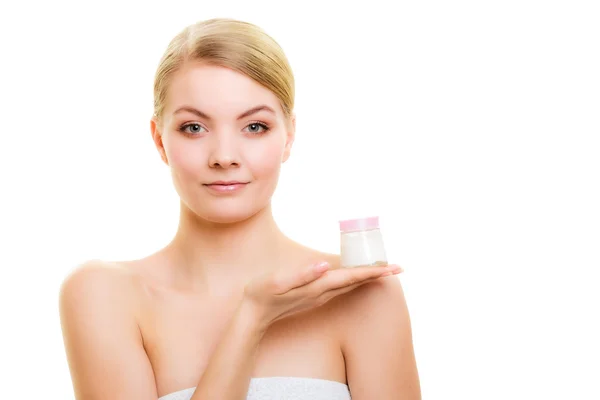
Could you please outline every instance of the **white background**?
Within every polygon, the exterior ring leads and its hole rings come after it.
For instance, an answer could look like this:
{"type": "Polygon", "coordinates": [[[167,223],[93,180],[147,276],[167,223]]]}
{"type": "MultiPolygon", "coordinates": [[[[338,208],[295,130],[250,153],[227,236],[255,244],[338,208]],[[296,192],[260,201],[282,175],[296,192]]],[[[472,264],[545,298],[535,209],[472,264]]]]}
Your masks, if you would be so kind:
{"type": "Polygon", "coordinates": [[[407,269],[401,278],[411,312],[423,399],[600,399],[600,349],[598,270],[600,266],[600,43],[599,14],[589,1],[519,1],[424,1],[403,3],[370,1],[352,6],[347,2],[230,1],[94,2],[3,2],[0,12],[1,155],[0,260],[2,399],[73,399],[59,324],[58,291],[62,279],[79,263],[92,258],[115,260],[142,257],[168,243],[177,227],[178,202],[167,167],[160,161],[149,134],[153,77],[159,59],[171,38],[188,24],[211,17],[233,17],[256,23],[277,39],[288,55],[297,79],[298,134],[291,160],[285,164],[273,209],[283,230],[302,243],[332,252],[339,246],[337,219],[379,214],[390,259],[407,269]]]}

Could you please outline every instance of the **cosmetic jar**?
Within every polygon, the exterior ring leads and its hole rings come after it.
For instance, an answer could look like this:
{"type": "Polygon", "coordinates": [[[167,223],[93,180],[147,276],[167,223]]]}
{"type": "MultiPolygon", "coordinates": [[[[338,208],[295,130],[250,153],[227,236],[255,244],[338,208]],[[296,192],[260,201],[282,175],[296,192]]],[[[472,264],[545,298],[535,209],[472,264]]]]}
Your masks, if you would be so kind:
{"type": "Polygon", "coordinates": [[[341,267],[348,268],[363,266],[378,266],[387,264],[387,259],[382,234],[379,227],[379,217],[364,218],[339,221],[340,229],[340,237],[341,267]]]}

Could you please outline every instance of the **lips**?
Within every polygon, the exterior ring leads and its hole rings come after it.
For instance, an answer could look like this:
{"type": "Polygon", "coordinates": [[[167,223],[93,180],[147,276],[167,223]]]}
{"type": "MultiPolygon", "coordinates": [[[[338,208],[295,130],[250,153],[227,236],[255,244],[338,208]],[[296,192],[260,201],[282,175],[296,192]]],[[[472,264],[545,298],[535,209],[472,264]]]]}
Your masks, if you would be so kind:
{"type": "Polygon", "coordinates": [[[216,181],[206,185],[224,185],[224,186],[240,184],[244,184],[247,182],[235,181],[216,181]]]}
{"type": "Polygon", "coordinates": [[[213,192],[218,193],[232,193],[242,189],[248,184],[248,182],[232,181],[218,181],[208,184],[203,184],[213,192]]]}

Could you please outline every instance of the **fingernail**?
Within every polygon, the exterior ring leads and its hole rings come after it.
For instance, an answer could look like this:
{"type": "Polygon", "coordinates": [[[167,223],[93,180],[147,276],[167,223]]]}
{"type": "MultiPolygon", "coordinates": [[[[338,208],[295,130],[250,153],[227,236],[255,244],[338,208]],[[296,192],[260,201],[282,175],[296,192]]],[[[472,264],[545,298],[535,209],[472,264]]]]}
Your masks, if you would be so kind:
{"type": "Polygon", "coordinates": [[[324,261],[319,263],[315,266],[315,270],[319,272],[326,271],[328,268],[329,270],[329,263],[324,261]]]}
{"type": "Polygon", "coordinates": [[[383,274],[380,276],[383,277],[389,276],[393,274],[392,272],[387,272],[383,274]]]}

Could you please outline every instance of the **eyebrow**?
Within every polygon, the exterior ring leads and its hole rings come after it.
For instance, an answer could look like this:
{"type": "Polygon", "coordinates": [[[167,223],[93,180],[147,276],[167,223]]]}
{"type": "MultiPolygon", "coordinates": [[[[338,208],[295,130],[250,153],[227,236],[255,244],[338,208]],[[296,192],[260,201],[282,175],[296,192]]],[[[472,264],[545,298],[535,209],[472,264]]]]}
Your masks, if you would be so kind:
{"type": "MultiPolygon", "coordinates": [[[[237,117],[237,120],[240,120],[261,111],[267,111],[276,114],[274,110],[270,107],[264,104],[252,108],[246,111],[237,117]]],[[[207,114],[199,110],[189,106],[182,106],[172,113],[175,114],[182,112],[189,112],[194,114],[201,118],[208,120],[212,120],[212,118],[207,114]]]]}

